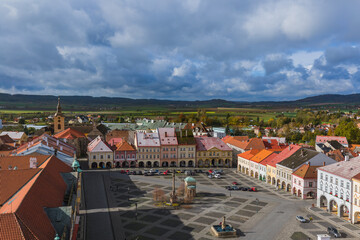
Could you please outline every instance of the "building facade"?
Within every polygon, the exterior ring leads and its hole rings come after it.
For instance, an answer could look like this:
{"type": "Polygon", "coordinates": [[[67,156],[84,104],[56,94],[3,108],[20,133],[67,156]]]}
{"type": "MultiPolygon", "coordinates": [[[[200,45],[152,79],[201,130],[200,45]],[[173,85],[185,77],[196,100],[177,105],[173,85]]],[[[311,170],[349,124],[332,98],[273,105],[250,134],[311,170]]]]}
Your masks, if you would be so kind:
{"type": "Polygon", "coordinates": [[[160,140],[160,163],[161,167],[176,167],[178,166],[177,155],[178,147],[178,143],[175,131],[175,128],[158,128],[158,132],[160,140]]]}
{"type": "Polygon", "coordinates": [[[116,145],[116,148],[114,152],[114,167],[121,167],[125,168],[132,167],[136,167],[137,165],[137,153],[136,148],[129,144],[127,141],[124,140],[122,141],[116,145]]]}
{"type": "Polygon", "coordinates": [[[360,157],[357,157],[350,160],[340,162],[326,166],[318,168],[318,175],[317,202],[317,206],[326,210],[340,217],[344,217],[345,219],[349,220],[353,219],[352,214],[353,189],[352,178],[360,173],[360,157]]]}
{"type": "Polygon", "coordinates": [[[197,166],[196,161],[196,143],[195,139],[191,130],[181,130],[177,132],[176,132],[178,143],[178,162],[180,167],[195,167],[197,166]]]}
{"type": "Polygon", "coordinates": [[[113,151],[109,145],[105,142],[102,140],[100,136],[98,136],[93,140],[89,143],[88,148],[88,152],[87,150],[89,168],[111,168],[113,165],[114,155],[113,151]]]}
{"type": "Polygon", "coordinates": [[[218,138],[212,137],[195,137],[196,142],[197,160],[199,167],[232,167],[232,149],[229,147],[222,141],[218,138]]]}
{"type": "Polygon", "coordinates": [[[136,132],[135,137],[135,146],[137,150],[137,155],[138,167],[160,167],[160,143],[159,134],[156,132],[136,132]]]}

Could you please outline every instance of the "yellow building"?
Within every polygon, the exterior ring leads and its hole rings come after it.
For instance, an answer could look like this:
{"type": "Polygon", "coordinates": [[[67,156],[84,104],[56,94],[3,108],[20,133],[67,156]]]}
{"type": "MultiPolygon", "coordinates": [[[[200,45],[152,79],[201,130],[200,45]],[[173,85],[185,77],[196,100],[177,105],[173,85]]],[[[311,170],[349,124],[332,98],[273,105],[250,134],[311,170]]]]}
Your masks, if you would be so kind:
{"type": "Polygon", "coordinates": [[[197,158],[197,166],[202,167],[232,167],[232,149],[225,144],[221,139],[214,137],[195,137],[196,142],[197,158]]]}
{"type": "Polygon", "coordinates": [[[60,98],[59,96],[58,101],[57,110],[54,116],[54,134],[58,133],[64,130],[65,130],[65,118],[62,112],[62,111],[60,103],[60,98]]]}

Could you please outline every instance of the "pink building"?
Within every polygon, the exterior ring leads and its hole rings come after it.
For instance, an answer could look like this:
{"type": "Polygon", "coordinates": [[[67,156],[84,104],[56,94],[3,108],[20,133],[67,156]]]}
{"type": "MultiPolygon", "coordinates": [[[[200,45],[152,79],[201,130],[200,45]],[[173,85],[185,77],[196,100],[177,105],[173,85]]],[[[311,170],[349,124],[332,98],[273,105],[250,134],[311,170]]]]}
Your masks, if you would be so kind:
{"type": "Polygon", "coordinates": [[[337,141],[345,147],[349,147],[348,142],[346,137],[336,136],[316,136],[316,141],[314,142],[319,143],[327,143],[325,142],[335,140],[337,141]]]}
{"type": "Polygon", "coordinates": [[[178,142],[175,131],[175,128],[158,128],[158,130],[160,141],[160,163],[162,167],[177,167],[178,165],[177,150],[178,146],[178,142]]]}
{"type": "Polygon", "coordinates": [[[292,191],[293,195],[297,196],[303,199],[316,198],[317,188],[317,168],[322,166],[312,166],[309,164],[304,164],[297,170],[292,174],[293,176],[293,181],[292,185],[293,187],[292,191]]]}
{"type": "Polygon", "coordinates": [[[114,154],[114,163],[115,167],[126,167],[124,168],[131,167],[136,167],[137,158],[136,157],[136,151],[135,147],[134,147],[124,140],[121,141],[121,142],[116,145],[116,148],[114,154]]]}

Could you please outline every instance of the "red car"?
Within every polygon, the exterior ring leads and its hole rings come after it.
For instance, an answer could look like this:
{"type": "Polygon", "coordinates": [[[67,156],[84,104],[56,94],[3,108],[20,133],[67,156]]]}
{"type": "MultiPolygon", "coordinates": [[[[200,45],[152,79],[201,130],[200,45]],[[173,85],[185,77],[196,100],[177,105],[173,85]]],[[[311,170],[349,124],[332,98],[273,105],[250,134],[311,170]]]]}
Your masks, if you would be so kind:
{"type": "Polygon", "coordinates": [[[232,185],[238,185],[238,183],[236,182],[232,182],[232,185]]]}
{"type": "Polygon", "coordinates": [[[211,169],[207,172],[212,173],[213,173],[213,171],[211,169]]]}
{"type": "Polygon", "coordinates": [[[163,175],[168,175],[168,170],[164,172],[163,171],[163,175]]]}
{"type": "Polygon", "coordinates": [[[250,191],[257,192],[257,191],[256,187],[252,187],[251,186],[250,191]]]}

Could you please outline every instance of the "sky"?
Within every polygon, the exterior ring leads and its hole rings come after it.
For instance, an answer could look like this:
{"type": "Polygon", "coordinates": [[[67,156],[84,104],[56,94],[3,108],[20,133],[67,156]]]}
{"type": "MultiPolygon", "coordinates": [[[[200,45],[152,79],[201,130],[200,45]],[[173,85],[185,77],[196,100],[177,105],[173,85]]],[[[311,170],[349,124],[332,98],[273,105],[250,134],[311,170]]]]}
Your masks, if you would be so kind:
{"type": "Polygon", "coordinates": [[[224,1],[211,0],[60,0],[0,0],[0,92],[15,94],[75,95],[186,100],[225,99],[235,101],[292,100],[323,94],[350,94],[359,92],[360,72],[360,1],[319,0],[315,1],[228,0],[224,1]]]}

